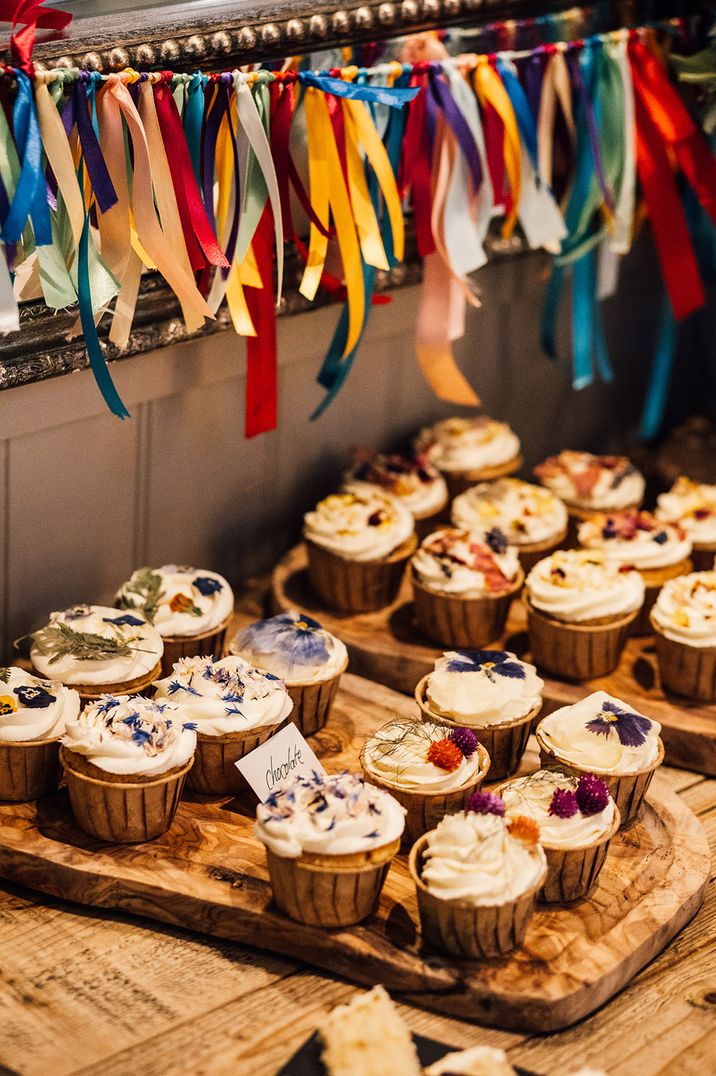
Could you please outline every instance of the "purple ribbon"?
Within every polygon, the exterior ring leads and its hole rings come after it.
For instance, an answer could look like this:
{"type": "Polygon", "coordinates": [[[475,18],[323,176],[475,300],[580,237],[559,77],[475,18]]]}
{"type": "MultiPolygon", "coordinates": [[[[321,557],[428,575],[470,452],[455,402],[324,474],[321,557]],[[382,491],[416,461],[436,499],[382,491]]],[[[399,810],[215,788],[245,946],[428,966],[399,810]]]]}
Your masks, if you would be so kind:
{"type": "MultiPolygon", "coordinates": [[[[441,109],[446,120],[455,135],[467,163],[473,182],[475,190],[479,190],[483,181],[483,172],[479,152],[469,126],[458,106],[446,82],[439,71],[431,67],[429,73],[429,84],[435,99],[441,109]]],[[[428,102],[431,95],[427,95],[428,102]]]]}
{"type": "Polygon", "coordinates": [[[536,123],[539,115],[545,60],[545,53],[535,53],[526,60],[521,69],[525,93],[536,123]]]}
{"type": "MultiPolygon", "coordinates": [[[[84,160],[93,190],[101,212],[105,213],[117,203],[118,199],[87,110],[87,76],[83,73],[75,84],[73,92],[74,102],[74,112],[84,160]]],[[[66,118],[63,113],[63,123],[66,118]]]]}
{"type": "MultiPolygon", "coordinates": [[[[216,145],[220,125],[229,105],[229,85],[232,79],[230,74],[222,72],[213,104],[208,112],[204,112],[204,121],[201,139],[201,187],[205,210],[213,231],[216,232],[216,226],[213,201],[213,193],[216,145]]],[[[207,96],[212,91],[209,83],[207,96]]]]}

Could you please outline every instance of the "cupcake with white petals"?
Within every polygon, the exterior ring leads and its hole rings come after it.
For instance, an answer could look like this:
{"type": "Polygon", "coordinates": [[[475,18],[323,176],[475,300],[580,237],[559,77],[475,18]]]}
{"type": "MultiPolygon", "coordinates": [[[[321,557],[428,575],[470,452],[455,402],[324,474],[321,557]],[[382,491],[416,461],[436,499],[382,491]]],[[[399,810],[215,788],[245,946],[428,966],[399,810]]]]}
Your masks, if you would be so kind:
{"type": "Polygon", "coordinates": [[[414,452],[390,453],[390,454],[361,452],[356,454],[354,465],[344,478],[348,488],[357,484],[365,484],[382,490],[397,498],[412,514],[419,533],[425,534],[434,529],[433,525],[444,510],[448,502],[448,492],[446,483],[439,470],[430,462],[425,454],[414,452]]]}
{"type": "Polygon", "coordinates": [[[685,476],[680,476],[669,491],[660,495],[657,499],[656,516],[660,521],[677,525],[688,535],[692,542],[692,559],[694,568],[699,571],[710,570],[714,565],[714,557],[716,553],[716,485],[697,482],[685,476]]]}
{"type": "Polygon", "coordinates": [[[704,571],[689,574],[670,581],[664,585],[651,612],[651,623],[655,634],[656,650],[662,684],[665,688],[685,697],[711,703],[716,701],[716,571],[704,571]]]}
{"type": "Polygon", "coordinates": [[[571,680],[589,679],[608,674],[617,665],[631,627],[643,604],[645,592],[643,577],[634,567],[611,562],[602,551],[580,550],[562,550],[538,562],[527,577],[524,596],[528,615],[528,626],[532,656],[538,666],[558,676],[571,680]]]}
{"type": "Polygon", "coordinates": [[[226,629],[233,617],[234,595],[226,579],[217,573],[188,566],[166,565],[159,568],[143,567],[136,570],[128,581],[121,586],[114,600],[118,608],[136,612],[154,625],[162,637],[164,646],[162,674],[167,675],[176,661],[183,657],[199,655],[222,656],[226,629]]]}
{"type": "Polygon", "coordinates": [[[402,581],[406,564],[417,544],[412,513],[397,499],[387,492],[363,484],[348,488],[342,492],[328,496],[304,517],[304,536],[307,550],[309,580],[314,591],[329,609],[352,613],[376,610],[392,603],[396,597],[402,581]]]}
{"type": "Polygon", "coordinates": [[[0,668],[0,801],[23,802],[37,799],[57,789],[60,775],[59,756],[59,743],[68,720],[74,720],[79,712],[80,700],[78,693],[56,681],[41,680],[23,669],[16,667],[0,668]]]}
{"type": "Polygon", "coordinates": [[[570,519],[570,531],[568,537],[570,543],[576,540],[578,525],[592,514],[603,511],[614,511],[641,507],[646,485],[643,476],[627,457],[595,454],[583,451],[566,450],[549,458],[533,469],[539,481],[566,504],[570,519]]]}
{"type": "Polygon", "coordinates": [[[444,475],[451,498],[456,496],[477,483],[496,479],[516,472],[522,464],[521,448],[519,438],[508,425],[484,415],[469,418],[455,417],[446,419],[422,430],[416,439],[415,446],[417,451],[424,454],[444,475]]]}
{"type": "Polygon", "coordinates": [[[112,842],[133,843],[153,839],[166,831],[172,823],[187,774],[192,764],[196,742],[195,726],[186,720],[179,707],[164,701],[158,702],[138,696],[115,696],[107,694],[85,708],[77,718],[67,722],[60,755],[66,778],[73,815],[78,826],[93,837],[112,842]]]}

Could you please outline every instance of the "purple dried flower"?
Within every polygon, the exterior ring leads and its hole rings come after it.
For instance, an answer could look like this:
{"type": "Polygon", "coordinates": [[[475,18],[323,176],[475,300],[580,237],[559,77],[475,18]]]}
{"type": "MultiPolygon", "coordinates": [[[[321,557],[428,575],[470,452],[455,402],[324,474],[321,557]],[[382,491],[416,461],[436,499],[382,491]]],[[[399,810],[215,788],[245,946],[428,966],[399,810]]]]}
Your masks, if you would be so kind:
{"type": "Polygon", "coordinates": [[[562,819],[568,819],[574,817],[578,811],[578,805],[576,793],[569,789],[556,788],[554,792],[549,807],[549,814],[562,819]]]}
{"type": "Polygon", "coordinates": [[[472,729],[465,727],[453,728],[449,735],[449,739],[458,747],[465,758],[469,758],[476,752],[478,745],[477,737],[472,729]]]}
{"type": "Polygon", "coordinates": [[[582,814],[588,816],[598,814],[606,808],[610,799],[608,787],[605,782],[593,774],[585,774],[579,777],[576,793],[576,801],[582,814]]]}
{"type": "Polygon", "coordinates": [[[505,806],[503,801],[497,794],[487,791],[477,791],[470,796],[467,803],[467,811],[479,814],[493,814],[499,816],[504,816],[505,812],[505,806]]]}
{"type": "Polygon", "coordinates": [[[610,701],[606,701],[597,715],[584,726],[592,733],[608,737],[613,728],[622,746],[635,747],[643,745],[652,726],[651,720],[641,715],[627,711],[610,701]]]}

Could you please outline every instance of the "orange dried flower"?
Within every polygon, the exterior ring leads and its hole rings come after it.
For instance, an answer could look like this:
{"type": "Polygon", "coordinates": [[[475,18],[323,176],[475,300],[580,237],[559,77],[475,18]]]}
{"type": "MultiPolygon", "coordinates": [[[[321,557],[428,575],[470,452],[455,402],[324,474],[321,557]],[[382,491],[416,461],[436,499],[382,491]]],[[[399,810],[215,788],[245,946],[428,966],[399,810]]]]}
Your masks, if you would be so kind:
{"type": "Polygon", "coordinates": [[[450,739],[446,738],[433,742],[430,746],[427,753],[427,761],[449,772],[456,770],[461,764],[464,757],[459,747],[450,739]]]}
{"type": "Polygon", "coordinates": [[[184,612],[189,610],[193,605],[191,598],[178,592],[170,601],[170,608],[172,612],[184,612]]]}
{"type": "Polygon", "coordinates": [[[520,815],[513,818],[508,825],[508,830],[513,837],[529,844],[537,844],[539,840],[540,834],[539,826],[535,820],[526,816],[520,815]]]}

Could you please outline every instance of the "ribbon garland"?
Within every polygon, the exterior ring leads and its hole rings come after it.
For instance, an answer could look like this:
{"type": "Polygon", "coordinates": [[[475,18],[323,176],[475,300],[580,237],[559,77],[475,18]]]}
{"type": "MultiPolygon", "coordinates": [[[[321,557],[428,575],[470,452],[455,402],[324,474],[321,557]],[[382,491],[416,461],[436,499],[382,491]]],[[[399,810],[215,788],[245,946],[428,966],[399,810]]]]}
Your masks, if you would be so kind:
{"type": "MultiPolygon", "coordinates": [[[[616,288],[619,258],[630,249],[638,182],[651,222],[670,307],[677,322],[704,304],[704,289],[676,182],[679,173],[710,220],[716,221],[716,159],[678,95],[654,46],[653,31],[619,31],[579,41],[408,64],[385,63],[371,69],[254,71],[182,75],[127,71],[107,76],[74,70],[34,72],[31,56],[36,28],[61,29],[70,18],[33,0],[9,4],[15,66],[4,69],[0,129],[0,332],[18,329],[17,300],[42,296],[56,309],[77,303],[92,370],[110,410],[121,418],[127,415],[104,360],[96,324],[111,310],[110,341],[127,346],[143,268],[159,270],[179,300],[188,331],[196,332],[226,301],[235,331],[247,339],[246,437],[275,428],[277,413],[275,305],[281,301],[284,241],[294,246],[305,264],[300,292],[311,301],[321,288],[346,303],[317,379],[326,392],[314,419],[335,399],[354,363],[373,303],[388,300],[375,294],[376,275],[403,259],[405,209],[411,209],[425,277],[415,345],[420,365],[439,397],[473,405],[479,398],[452,358],[451,343],[464,332],[466,304],[479,305],[470,274],[487,262],[484,244],[491,216],[503,215],[502,236],[509,240],[519,222],[529,246],[555,255],[541,332],[543,349],[556,359],[556,321],[565,286],[571,280],[573,384],[578,388],[611,375],[598,302],[616,288]],[[560,200],[552,189],[556,139],[568,171],[557,170],[560,200]],[[293,217],[299,205],[310,233],[305,246],[293,217]],[[341,260],[340,278],[325,268],[333,250],[341,260]]],[[[650,379],[650,396],[663,410],[675,325],[664,313],[664,342],[650,379]]]]}

